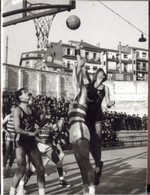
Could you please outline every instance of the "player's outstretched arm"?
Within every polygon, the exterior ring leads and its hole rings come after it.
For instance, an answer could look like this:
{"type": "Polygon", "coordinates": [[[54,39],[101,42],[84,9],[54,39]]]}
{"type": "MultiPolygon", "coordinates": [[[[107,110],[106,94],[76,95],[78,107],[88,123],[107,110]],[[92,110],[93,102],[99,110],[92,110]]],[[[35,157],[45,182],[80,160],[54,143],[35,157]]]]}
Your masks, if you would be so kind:
{"type": "Polygon", "coordinates": [[[106,85],[105,87],[105,96],[106,104],[107,108],[110,108],[115,105],[115,101],[111,101],[110,98],[110,91],[108,87],[106,85]]]}

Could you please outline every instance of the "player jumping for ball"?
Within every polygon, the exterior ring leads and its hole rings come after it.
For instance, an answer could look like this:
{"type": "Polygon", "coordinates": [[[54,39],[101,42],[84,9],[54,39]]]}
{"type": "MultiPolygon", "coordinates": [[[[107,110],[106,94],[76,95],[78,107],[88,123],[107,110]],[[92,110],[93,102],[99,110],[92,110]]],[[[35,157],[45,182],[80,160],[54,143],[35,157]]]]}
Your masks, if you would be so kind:
{"type": "Polygon", "coordinates": [[[74,100],[70,107],[69,114],[70,130],[69,128],[70,137],[70,141],[72,144],[74,155],[79,166],[82,178],[83,184],[83,195],[88,194],[93,195],[95,194],[94,177],[94,171],[90,162],[89,156],[90,152],[89,142],[90,140],[90,135],[89,131],[85,122],[87,105],[87,90],[86,85],[88,84],[88,80],[86,77],[86,72],[83,66],[84,66],[85,62],[85,59],[81,59],[80,54],[80,44],[76,45],[77,62],[77,66],[73,66],[73,82],[74,100]]]}
{"type": "Polygon", "coordinates": [[[102,102],[105,97],[107,109],[108,108],[111,108],[115,103],[114,101],[110,101],[110,92],[108,87],[103,84],[103,82],[107,80],[107,77],[103,69],[101,68],[99,68],[96,73],[96,75],[95,79],[91,82],[89,83],[88,88],[88,105],[86,122],[88,127],[90,131],[91,140],[90,141],[90,150],[95,162],[95,185],[98,185],[100,181],[100,179],[102,172],[103,163],[101,160],[101,147],[102,137],[101,139],[102,133],[102,123],[103,119],[102,106],[102,102]]]}

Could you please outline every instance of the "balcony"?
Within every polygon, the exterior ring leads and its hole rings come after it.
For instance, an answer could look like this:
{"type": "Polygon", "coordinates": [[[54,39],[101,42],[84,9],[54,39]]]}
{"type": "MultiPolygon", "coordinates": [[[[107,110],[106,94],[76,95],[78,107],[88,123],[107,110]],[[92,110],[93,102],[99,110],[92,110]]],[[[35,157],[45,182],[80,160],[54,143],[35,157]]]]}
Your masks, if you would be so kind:
{"type": "Polygon", "coordinates": [[[87,59],[87,63],[92,63],[101,64],[101,61],[99,57],[99,59],[95,59],[91,58],[93,59],[87,59]]]}
{"type": "Polygon", "coordinates": [[[144,69],[138,69],[135,71],[143,73],[148,73],[148,70],[147,70],[143,68],[144,69]]]}
{"type": "Polygon", "coordinates": [[[120,73],[117,71],[109,71],[107,72],[108,76],[108,80],[119,81],[133,81],[133,73],[126,72],[122,73],[120,73]]]}
{"type": "Polygon", "coordinates": [[[148,59],[144,58],[137,57],[139,58],[135,59],[140,62],[148,62],[148,59]]]}
{"type": "MultiPolygon", "coordinates": [[[[117,56],[116,58],[114,57],[110,58],[107,58],[108,61],[119,63],[119,58],[117,56]]],[[[121,59],[121,63],[125,63],[130,64],[132,63],[132,61],[129,57],[128,59],[121,59]]]]}

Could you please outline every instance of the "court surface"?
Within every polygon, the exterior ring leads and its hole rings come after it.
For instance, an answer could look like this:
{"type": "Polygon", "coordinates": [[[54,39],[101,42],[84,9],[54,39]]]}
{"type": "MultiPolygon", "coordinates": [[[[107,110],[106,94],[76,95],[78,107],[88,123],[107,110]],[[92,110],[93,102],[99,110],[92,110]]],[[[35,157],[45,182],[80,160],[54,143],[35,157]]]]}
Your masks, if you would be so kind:
{"type": "MultiPolygon", "coordinates": [[[[147,147],[134,147],[132,148],[127,148],[107,150],[102,150],[102,159],[104,162],[103,174],[101,179],[101,183],[96,188],[96,194],[146,194],[146,178],[147,156],[147,147]]],[[[69,188],[63,188],[58,186],[59,182],[57,173],[56,168],[54,164],[50,162],[46,169],[46,173],[50,174],[49,176],[45,177],[46,181],[46,195],[63,194],[82,194],[82,185],[80,173],[73,154],[71,153],[66,153],[64,160],[64,171],[66,171],[65,179],[73,185],[69,188]]],[[[29,181],[26,188],[28,195],[33,194],[38,195],[38,189],[36,179],[36,174],[34,174],[29,181]]],[[[6,178],[3,180],[4,190],[4,194],[9,194],[9,190],[12,178],[6,178]]],[[[14,163],[12,172],[15,173],[16,169],[16,163],[14,163]]],[[[93,165],[92,156],[91,161],[93,165]]]]}

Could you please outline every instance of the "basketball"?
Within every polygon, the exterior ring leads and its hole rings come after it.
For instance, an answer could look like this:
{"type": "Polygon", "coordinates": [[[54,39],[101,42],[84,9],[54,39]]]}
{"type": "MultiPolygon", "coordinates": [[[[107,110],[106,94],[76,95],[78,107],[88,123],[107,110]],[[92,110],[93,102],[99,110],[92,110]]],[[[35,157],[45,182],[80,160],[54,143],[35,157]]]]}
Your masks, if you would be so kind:
{"type": "Polygon", "coordinates": [[[74,30],[78,29],[80,26],[81,22],[79,18],[79,17],[76,16],[76,15],[72,15],[68,17],[66,21],[66,24],[69,29],[74,30]]]}

